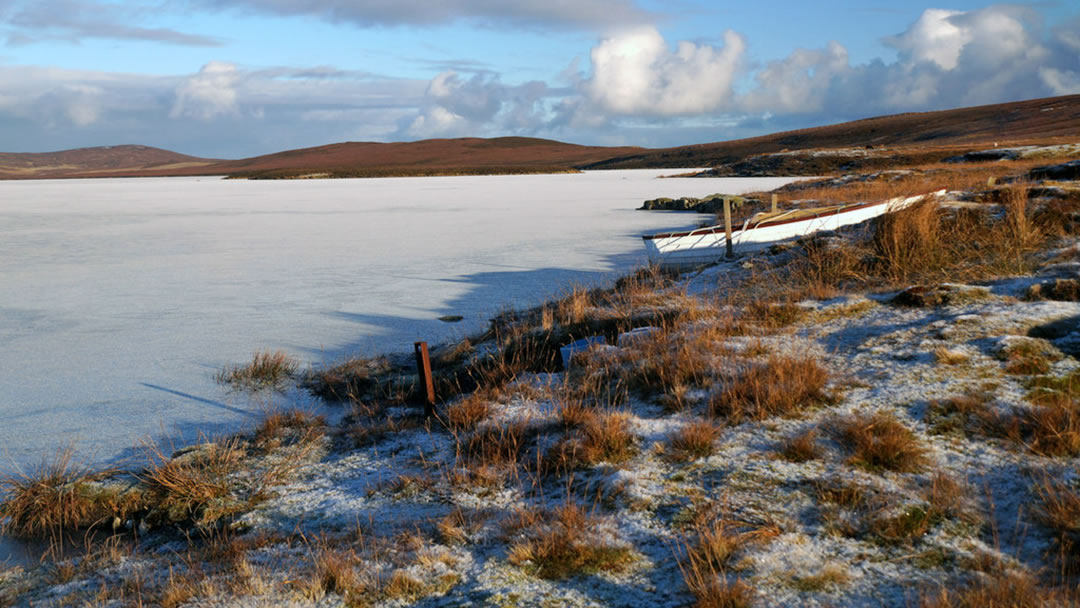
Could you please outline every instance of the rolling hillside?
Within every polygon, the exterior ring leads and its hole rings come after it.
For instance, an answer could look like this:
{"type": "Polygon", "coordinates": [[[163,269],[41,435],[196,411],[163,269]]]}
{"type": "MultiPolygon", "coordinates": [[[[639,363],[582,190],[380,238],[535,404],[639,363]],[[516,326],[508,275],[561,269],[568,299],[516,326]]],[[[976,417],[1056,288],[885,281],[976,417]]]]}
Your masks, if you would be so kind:
{"type": "MultiPolygon", "coordinates": [[[[585,146],[542,139],[520,137],[439,139],[396,143],[347,142],[281,152],[239,160],[202,159],[146,146],[130,145],[89,148],[49,153],[0,153],[0,179],[127,176],[224,175],[253,178],[372,177],[379,176],[554,172],[578,169],[669,168],[727,166],[732,174],[742,174],[739,164],[754,156],[812,150],[876,150],[860,164],[865,167],[936,161],[955,154],[999,144],[1074,142],[1080,140],[1080,95],[1068,96],[933,112],[900,114],[731,141],[659,149],[585,146]]],[[[825,156],[798,159],[772,158],[763,166],[774,173],[819,174],[840,168],[852,158],[841,154],[831,160],[825,156]]]]}

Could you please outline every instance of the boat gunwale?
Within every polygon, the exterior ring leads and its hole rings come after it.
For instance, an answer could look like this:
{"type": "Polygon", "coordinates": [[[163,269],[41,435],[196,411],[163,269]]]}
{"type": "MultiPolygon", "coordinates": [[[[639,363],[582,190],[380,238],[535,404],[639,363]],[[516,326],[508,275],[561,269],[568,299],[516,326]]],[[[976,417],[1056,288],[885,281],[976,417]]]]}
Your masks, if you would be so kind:
{"type": "MultiPolygon", "coordinates": [[[[769,221],[765,220],[757,224],[744,228],[747,232],[758,229],[784,225],[792,223],[813,221],[822,217],[839,215],[880,205],[892,204],[899,199],[890,199],[882,201],[860,203],[844,206],[838,206],[835,210],[825,211],[809,216],[784,220],[769,221]]],[[[642,240],[650,240],[666,238],[678,238],[692,236],[722,233],[726,232],[724,226],[717,225],[688,231],[642,235],[642,240]]],[[[737,228],[733,227],[732,234],[743,232],[743,227],[737,228]]]]}

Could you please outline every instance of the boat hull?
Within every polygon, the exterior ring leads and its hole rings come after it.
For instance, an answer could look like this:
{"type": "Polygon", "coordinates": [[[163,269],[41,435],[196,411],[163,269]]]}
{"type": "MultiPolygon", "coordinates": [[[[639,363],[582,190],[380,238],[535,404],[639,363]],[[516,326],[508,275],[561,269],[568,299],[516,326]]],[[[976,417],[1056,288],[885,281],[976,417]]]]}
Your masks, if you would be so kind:
{"type": "MultiPolygon", "coordinates": [[[[875,203],[851,206],[811,217],[785,221],[781,218],[732,230],[732,245],[734,254],[744,254],[764,249],[778,242],[805,236],[820,231],[834,230],[844,226],[858,224],[890,212],[897,211],[930,197],[935,197],[944,194],[944,190],[933,193],[908,197],[901,197],[875,203]]],[[[723,226],[712,226],[690,231],[642,236],[651,263],[670,268],[690,268],[714,263],[726,255],[726,233],[723,226]]]]}

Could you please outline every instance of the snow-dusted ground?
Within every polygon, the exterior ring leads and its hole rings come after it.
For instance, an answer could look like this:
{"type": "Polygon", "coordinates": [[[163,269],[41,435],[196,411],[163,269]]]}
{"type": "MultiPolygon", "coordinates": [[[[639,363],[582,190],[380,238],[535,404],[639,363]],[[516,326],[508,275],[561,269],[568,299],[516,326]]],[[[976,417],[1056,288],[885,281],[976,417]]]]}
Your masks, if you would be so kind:
{"type": "Polygon", "coordinates": [[[576,283],[593,284],[644,259],[640,233],[698,223],[699,215],[634,212],[644,198],[770,189],[791,179],[655,180],[671,170],[505,177],[451,177],[308,181],[228,181],[215,178],[120,179],[0,182],[0,471],[30,465],[70,441],[94,466],[140,455],[131,448],[150,436],[192,442],[200,431],[221,432],[245,425],[262,405],[222,390],[211,378],[224,364],[247,361],[255,349],[282,349],[314,365],[356,351],[407,350],[416,338],[436,342],[479,329],[500,309],[536,302],[576,283]],[[436,320],[441,315],[462,315],[465,321],[452,325],[436,320]]]}

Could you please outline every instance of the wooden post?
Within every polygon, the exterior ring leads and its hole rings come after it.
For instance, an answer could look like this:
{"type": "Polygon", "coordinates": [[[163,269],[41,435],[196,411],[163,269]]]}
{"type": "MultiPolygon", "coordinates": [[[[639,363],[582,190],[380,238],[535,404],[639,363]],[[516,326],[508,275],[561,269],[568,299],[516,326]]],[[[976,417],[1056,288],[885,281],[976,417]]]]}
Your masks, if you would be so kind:
{"type": "Polygon", "coordinates": [[[731,202],[729,197],[723,197],[725,233],[726,235],[726,258],[731,259],[733,255],[732,230],[731,221],[731,202]]]}
{"type": "Polygon", "coordinates": [[[430,417],[434,416],[435,395],[430,363],[429,351],[427,343],[423,341],[414,342],[414,347],[420,384],[426,390],[425,409],[425,417],[430,417]]]}
{"type": "Polygon", "coordinates": [[[778,210],[778,198],[776,194],[772,194],[771,199],[771,213],[775,214],[778,210]]]}

